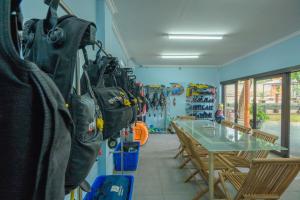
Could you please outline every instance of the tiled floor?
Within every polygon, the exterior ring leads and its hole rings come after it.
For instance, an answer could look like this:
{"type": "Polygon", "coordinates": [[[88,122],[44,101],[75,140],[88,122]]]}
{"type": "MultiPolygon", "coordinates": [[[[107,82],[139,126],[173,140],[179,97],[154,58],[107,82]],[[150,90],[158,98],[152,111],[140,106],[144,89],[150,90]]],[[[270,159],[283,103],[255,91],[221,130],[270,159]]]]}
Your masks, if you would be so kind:
{"type": "MultiPolygon", "coordinates": [[[[134,191],[133,200],[191,200],[199,189],[207,187],[199,177],[195,180],[188,183],[184,183],[184,180],[192,169],[191,165],[181,169],[177,168],[182,160],[173,158],[177,151],[178,143],[177,135],[150,135],[148,143],[141,148],[138,169],[135,173],[129,172],[127,174],[133,174],[135,177],[134,191]]],[[[283,195],[280,200],[300,200],[300,173],[298,176],[283,195]]],[[[97,173],[97,166],[95,165],[87,180],[92,183],[97,173]]],[[[204,200],[208,199],[207,196],[201,198],[204,200]]],[[[69,195],[64,199],[69,200],[69,195]]]]}
{"type": "Polygon", "coordinates": [[[187,174],[182,170],[178,169],[179,161],[172,158],[178,146],[178,142],[175,135],[150,135],[148,143],[144,146],[141,149],[138,169],[135,175],[134,200],[180,200],[191,199],[197,190],[197,186],[193,183],[183,183],[184,178],[187,174]]]}
{"type": "MultiPolygon", "coordinates": [[[[135,173],[134,200],[191,200],[196,193],[201,188],[205,188],[206,186],[200,179],[194,180],[189,183],[184,183],[184,179],[189,173],[190,169],[178,169],[180,161],[179,159],[175,160],[173,157],[177,151],[178,143],[176,135],[150,135],[148,143],[141,148],[138,170],[135,173]]],[[[289,187],[282,197],[281,200],[300,200],[300,175],[289,187]]],[[[208,199],[206,196],[201,199],[208,199]]]]}

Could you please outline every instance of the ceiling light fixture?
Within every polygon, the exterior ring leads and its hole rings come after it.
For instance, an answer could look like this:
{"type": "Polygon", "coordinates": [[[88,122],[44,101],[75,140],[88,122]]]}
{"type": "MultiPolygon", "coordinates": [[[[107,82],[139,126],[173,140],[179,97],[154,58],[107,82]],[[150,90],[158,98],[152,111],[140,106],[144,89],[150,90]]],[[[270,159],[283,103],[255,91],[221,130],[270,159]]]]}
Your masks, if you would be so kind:
{"type": "Polygon", "coordinates": [[[169,39],[186,40],[222,40],[223,38],[223,36],[221,35],[200,35],[196,34],[198,35],[192,34],[170,34],[168,35],[169,39]]]}
{"type": "Polygon", "coordinates": [[[161,55],[161,58],[166,59],[195,59],[199,58],[199,55],[161,55]]]}

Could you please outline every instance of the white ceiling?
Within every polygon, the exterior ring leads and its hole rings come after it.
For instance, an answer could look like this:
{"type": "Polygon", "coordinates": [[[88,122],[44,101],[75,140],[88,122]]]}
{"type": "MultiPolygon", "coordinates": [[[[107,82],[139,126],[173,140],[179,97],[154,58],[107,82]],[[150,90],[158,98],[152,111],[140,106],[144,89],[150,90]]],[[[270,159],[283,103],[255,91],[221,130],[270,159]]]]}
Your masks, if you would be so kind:
{"type": "Polygon", "coordinates": [[[221,65],[280,39],[300,30],[300,0],[113,0],[118,12],[113,15],[121,36],[130,56],[139,64],[144,65],[221,65]],[[209,41],[181,40],[183,41],[169,40],[166,36],[167,33],[188,33],[211,34],[224,34],[224,40],[209,41]],[[203,55],[199,59],[193,60],[163,60],[158,56],[163,53],[199,53],[203,55]]]}

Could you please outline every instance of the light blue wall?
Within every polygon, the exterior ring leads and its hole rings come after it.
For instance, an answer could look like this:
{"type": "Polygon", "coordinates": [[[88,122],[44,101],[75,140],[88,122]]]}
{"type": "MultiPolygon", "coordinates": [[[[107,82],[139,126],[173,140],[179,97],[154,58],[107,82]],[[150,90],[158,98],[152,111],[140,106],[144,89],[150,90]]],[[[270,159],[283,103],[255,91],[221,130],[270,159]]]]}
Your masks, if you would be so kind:
{"type": "MultiPolygon", "coordinates": [[[[104,22],[105,32],[105,38],[104,43],[105,49],[115,57],[117,57],[125,63],[123,64],[127,64],[127,61],[128,59],[125,54],[117,37],[114,31],[113,30],[113,17],[111,12],[106,3],[104,3],[104,8],[105,18],[104,22]]],[[[99,26],[103,26],[103,24],[99,24],[99,26]]],[[[105,0],[101,0],[99,1],[103,1],[105,0]]]]}
{"type": "MultiPolygon", "coordinates": [[[[113,27],[113,17],[111,12],[108,6],[107,5],[105,0],[97,0],[96,3],[96,11],[97,9],[96,18],[97,16],[96,23],[98,28],[98,32],[97,37],[102,41],[105,51],[115,57],[118,57],[118,59],[123,61],[126,65],[128,59],[125,54],[122,48],[121,47],[120,43],[115,34],[112,27],[113,27]]],[[[102,156],[99,157],[98,166],[98,175],[108,175],[113,173],[113,157],[112,150],[108,148],[107,142],[104,142],[100,145],[102,145],[102,156]]]]}
{"type": "MultiPolygon", "coordinates": [[[[87,20],[95,22],[96,20],[96,7],[95,5],[97,0],[88,0],[88,4],[87,1],[77,0],[64,0],[64,1],[74,13],[75,14],[79,17],[87,20]]],[[[48,7],[43,3],[43,0],[23,0],[21,5],[22,7],[24,18],[25,21],[32,18],[42,18],[46,17],[48,7]]],[[[61,10],[63,9],[59,9],[59,15],[62,15],[66,13],[61,10]]]]}
{"type": "MultiPolygon", "coordinates": [[[[207,84],[215,86],[218,86],[219,83],[218,70],[215,66],[208,66],[186,67],[149,67],[135,68],[135,72],[137,79],[145,84],[163,84],[167,86],[170,83],[174,82],[183,84],[186,87],[190,82],[195,83],[200,83],[207,84]]],[[[170,113],[172,117],[179,115],[185,115],[185,94],[182,95],[175,98],[177,103],[175,107],[171,106],[170,113]]]]}
{"type": "Polygon", "coordinates": [[[273,46],[257,53],[240,60],[228,65],[223,66],[219,71],[220,77],[220,81],[230,80],[237,78],[256,74],[284,68],[294,66],[300,64],[300,36],[298,35],[273,46]]]}

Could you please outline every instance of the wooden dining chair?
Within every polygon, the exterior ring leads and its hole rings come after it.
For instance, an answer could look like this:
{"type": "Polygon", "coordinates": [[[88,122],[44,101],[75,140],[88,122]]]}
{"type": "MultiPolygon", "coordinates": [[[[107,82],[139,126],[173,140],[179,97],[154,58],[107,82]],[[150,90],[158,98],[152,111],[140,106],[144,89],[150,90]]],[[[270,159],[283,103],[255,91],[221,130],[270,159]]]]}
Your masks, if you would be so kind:
{"type": "Polygon", "coordinates": [[[262,139],[271,143],[275,143],[278,138],[279,137],[272,134],[256,129],[253,129],[252,132],[254,134],[251,134],[255,137],[259,137],[258,138],[262,139]]]}
{"type": "MultiPolygon", "coordinates": [[[[180,143],[178,149],[179,150],[175,156],[174,155],[174,159],[178,158],[178,156],[182,155],[183,151],[184,153],[184,148],[182,148],[182,143],[176,130],[175,126],[178,126],[175,123],[175,121],[173,121],[172,120],[171,125],[175,131],[176,134],[178,138],[180,143]]],[[[192,116],[184,115],[182,116],[178,116],[177,115],[176,120],[195,120],[195,116],[192,116]]]]}
{"type": "MultiPolygon", "coordinates": [[[[260,150],[255,152],[245,151],[241,151],[236,155],[228,155],[218,154],[217,156],[221,159],[226,159],[226,162],[230,162],[231,164],[232,165],[236,167],[249,168],[251,163],[252,159],[265,158],[267,158],[269,151],[264,150],[260,150]]],[[[258,130],[254,129],[253,132],[252,136],[271,143],[274,144],[278,138],[277,136],[258,130]]]]}
{"type": "MultiPolygon", "coordinates": [[[[175,119],[180,120],[195,120],[195,116],[177,116],[177,118],[175,119]]],[[[178,158],[184,151],[184,147],[183,149],[182,146],[181,142],[180,143],[180,144],[178,148],[179,150],[175,156],[174,159],[178,158]]],[[[179,140],[180,141],[181,141],[178,135],[178,133],[176,131],[175,127],[176,125],[174,121],[173,122],[172,120],[171,125],[175,131],[176,135],[178,136],[179,140]]]]}
{"type": "Polygon", "coordinates": [[[183,155],[184,161],[180,164],[179,168],[181,169],[187,165],[191,160],[191,153],[188,148],[189,146],[193,146],[197,147],[196,150],[198,156],[203,157],[207,157],[208,153],[206,149],[201,146],[197,141],[191,139],[188,143],[184,141],[185,137],[185,134],[183,130],[174,123],[172,123],[174,129],[178,137],[181,144],[181,148],[175,157],[176,159],[179,155],[183,155]]]}
{"type": "MultiPolygon", "coordinates": [[[[256,129],[253,129],[252,132],[252,136],[257,137],[255,138],[260,138],[262,140],[269,142],[273,144],[278,140],[278,136],[256,129]]],[[[255,152],[254,157],[257,158],[267,158],[268,154],[269,156],[269,151],[264,150],[260,150],[260,151],[255,152]]]]}
{"type": "Polygon", "coordinates": [[[230,194],[224,182],[227,181],[238,191],[234,198],[235,200],[246,199],[250,200],[261,199],[267,199],[269,200],[274,199],[279,199],[280,197],[297,175],[300,169],[300,158],[277,158],[275,159],[257,159],[253,160],[250,169],[248,173],[234,172],[227,171],[225,172],[219,172],[219,174],[221,185],[226,195],[226,199],[230,200],[233,199],[230,194]]]}
{"type": "Polygon", "coordinates": [[[244,133],[249,134],[251,130],[251,128],[246,127],[242,125],[234,123],[233,126],[234,129],[240,131],[244,133]]]}
{"type": "Polygon", "coordinates": [[[186,148],[184,143],[183,142],[182,135],[180,131],[179,132],[179,127],[173,122],[171,122],[172,126],[174,129],[177,136],[179,140],[179,144],[180,143],[178,150],[179,148],[179,150],[175,156],[174,159],[178,158],[179,156],[184,154],[185,152],[185,148],[186,148]]]}
{"type": "MultiPolygon", "coordinates": [[[[195,146],[194,150],[196,151],[198,156],[200,157],[207,158],[208,156],[208,152],[200,143],[183,131],[176,123],[172,122],[172,125],[179,139],[181,145],[179,151],[174,158],[178,158],[181,154],[184,159],[184,161],[180,164],[179,168],[181,169],[185,167],[192,159],[191,158],[191,153],[187,148],[187,146],[192,146],[191,145],[195,146]],[[184,141],[184,136],[189,138],[188,145],[185,144],[184,141]]],[[[185,180],[185,182],[187,182],[193,178],[197,173],[196,170],[194,173],[185,180]]],[[[226,155],[236,155],[236,152],[224,152],[221,154],[226,155]]],[[[226,161],[223,162],[226,162],[227,161],[224,159],[222,159],[226,161]]],[[[226,166],[223,168],[227,168],[227,166],[226,166]]]]}
{"type": "Polygon", "coordinates": [[[184,153],[184,146],[180,135],[178,131],[178,128],[174,121],[173,122],[172,120],[171,125],[173,128],[174,129],[179,141],[179,144],[178,151],[174,158],[175,159],[177,158],[184,153]]]}
{"type": "MultiPolygon", "coordinates": [[[[236,130],[238,130],[244,133],[248,133],[246,134],[250,133],[250,130],[252,129],[248,128],[247,128],[243,126],[232,122],[227,120],[225,120],[221,122],[221,125],[226,126],[224,127],[232,128],[236,130]]],[[[236,155],[240,152],[225,152],[227,153],[223,152],[224,153],[219,152],[222,154],[235,155],[236,155]]]]}
{"type": "MultiPolygon", "coordinates": [[[[199,147],[192,145],[186,145],[190,143],[191,143],[191,137],[187,134],[183,132],[182,131],[183,137],[183,141],[187,147],[187,153],[188,151],[192,162],[196,169],[192,174],[188,176],[185,182],[187,182],[196,175],[199,174],[206,184],[208,185],[209,175],[209,170],[208,157],[201,157],[197,152],[197,148],[199,147]]],[[[232,165],[231,167],[229,163],[228,163],[215,157],[214,162],[214,169],[217,170],[234,170],[232,165]]],[[[220,198],[224,198],[224,194],[222,191],[219,187],[218,184],[220,181],[220,179],[215,179],[214,185],[216,193],[216,197],[220,198]]],[[[197,193],[193,200],[197,200],[201,198],[208,190],[208,186],[206,189],[203,189],[197,193]]]]}
{"type": "Polygon", "coordinates": [[[221,125],[231,128],[233,127],[234,123],[230,121],[226,120],[223,120],[221,123],[221,125]]]}

